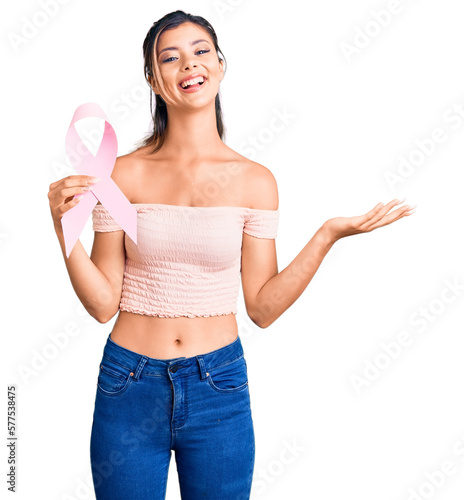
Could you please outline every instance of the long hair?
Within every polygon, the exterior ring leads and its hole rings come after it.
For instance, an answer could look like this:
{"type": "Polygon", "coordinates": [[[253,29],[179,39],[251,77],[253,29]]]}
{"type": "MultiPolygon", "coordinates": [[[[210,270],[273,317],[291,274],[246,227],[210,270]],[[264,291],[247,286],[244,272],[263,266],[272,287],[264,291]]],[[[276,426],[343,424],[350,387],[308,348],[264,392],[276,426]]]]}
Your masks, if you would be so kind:
{"type": "MultiPolygon", "coordinates": [[[[155,49],[159,37],[163,31],[175,28],[186,22],[191,22],[205,29],[211,37],[213,41],[219,61],[225,61],[225,57],[219,47],[216,33],[213,27],[207,20],[200,16],[194,16],[181,10],[177,10],[167,14],[153,24],[147,34],[143,44],[144,70],[145,78],[150,88],[150,113],[152,117],[152,130],[139,144],[140,147],[152,146],[150,153],[153,154],[161,148],[164,142],[168,117],[166,103],[160,95],[155,94],[155,108],[153,111],[152,98],[152,88],[148,77],[150,76],[163,90],[164,88],[157,59],[155,56],[155,49]]],[[[216,123],[219,136],[224,142],[225,134],[225,130],[219,92],[215,99],[216,123]]]]}

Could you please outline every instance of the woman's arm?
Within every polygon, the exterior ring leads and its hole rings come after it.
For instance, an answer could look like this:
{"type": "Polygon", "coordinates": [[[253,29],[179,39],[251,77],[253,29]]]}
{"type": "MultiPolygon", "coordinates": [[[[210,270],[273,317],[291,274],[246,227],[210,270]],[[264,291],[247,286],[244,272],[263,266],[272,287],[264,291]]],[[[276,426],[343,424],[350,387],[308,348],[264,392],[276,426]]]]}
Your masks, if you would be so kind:
{"type": "Polygon", "coordinates": [[[89,314],[100,323],[106,323],[118,312],[122,289],[122,285],[125,262],[125,256],[123,239],[125,231],[107,233],[96,232],[90,258],[79,239],[70,254],[66,257],[63,233],[58,227],[56,231],[62,251],[65,263],[74,291],[89,314]]]}
{"type": "MultiPolygon", "coordinates": [[[[319,267],[323,259],[335,242],[324,224],[288,266],[265,282],[256,295],[249,309],[249,315],[253,322],[262,328],[267,328],[291,306],[300,296],[309,284],[319,267]]],[[[269,242],[265,244],[275,246],[274,242],[269,242]]]]}
{"type": "Polygon", "coordinates": [[[61,222],[62,216],[79,202],[79,198],[75,198],[74,195],[85,192],[91,182],[91,177],[83,175],[71,175],[51,184],[48,197],[55,230],[60,244],[66,267],[74,290],[80,301],[91,316],[101,323],[105,323],[111,319],[118,310],[122,289],[122,285],[125,262],[124,231],[120,230],[106,233],[96,233],[90,258],[79,239],[68,257],[66,257],[64,238],[61,222]]]}
{"type": "Polygon", "coordinates": [[[275,258],[271,250],[275,245],[274,241],[260,242],[244,237],[244,249],[245,261],[242,266],[247,275],[244,281],[244,291],[248,314],[254,323],[263,328],[268,327],[290,307],[300,296],[309,284],[323,260],[335,242],[344,237],[365,232],[369,232],[379,227],[384,226],[412,213],[412,208],[408,206],[401,207],[390,213],[392,207],[402,202],[397,199],[384,206],[381,202],[370,211],[362,216],[348,217],[337,217],[326,221],[290,264],[279,273],[272,273],[272,277],[263,279],[265,275],[270,276],[270,269],[275,268],[275,258]],[[258,288],[259,279],[264,284],[258,288]],[[254,261],[254,272],[251,268],[254,261]]]}

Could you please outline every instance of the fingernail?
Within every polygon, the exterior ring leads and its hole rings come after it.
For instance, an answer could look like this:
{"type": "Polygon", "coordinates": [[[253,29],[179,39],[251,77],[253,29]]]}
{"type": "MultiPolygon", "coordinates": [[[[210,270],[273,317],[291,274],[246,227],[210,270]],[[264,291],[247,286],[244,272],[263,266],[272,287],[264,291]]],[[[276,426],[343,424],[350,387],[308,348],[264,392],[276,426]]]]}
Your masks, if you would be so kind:
{"type": "Polygon", "coordinates": [[[95,177],[91,177],[90,180],[91,183],[95,183],[101,180],[101,178],[95,177]]]}
{"type": "Polygon", "coordinates": [[[398,204],[399,204],[403,203],[406,199],[407,198],[402,198],[404,199],[398,200],[398,204]]]}
{"type": "Polygon", "coordinates": [[[409,207],[408,211],[413,209],[417,207],[417,204],[413,205],[409,205],[410,209],[409,207]]]}

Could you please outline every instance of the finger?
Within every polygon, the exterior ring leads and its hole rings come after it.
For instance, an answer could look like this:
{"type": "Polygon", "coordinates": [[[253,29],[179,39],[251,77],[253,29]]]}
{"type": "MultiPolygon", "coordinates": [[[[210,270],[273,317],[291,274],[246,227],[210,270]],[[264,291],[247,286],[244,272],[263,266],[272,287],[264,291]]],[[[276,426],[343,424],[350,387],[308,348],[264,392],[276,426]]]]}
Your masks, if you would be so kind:
{"type": "Polygon", "coordinates": [[[78,186],[88,186],[101,180],[100,178],[92,176],[86,175],[72,175],[64,178],[59,181],[57,186],[54,187],[61,189],[78,186]]]}
{"type": "Polygon", "coordinates": [[[361,222],[360,225],[362,226],[370,223],[370,222],[379,212],[384,206],[384,204],[380,202],[372,209],[368,212],[363,215],[359,216],[361,222]]]}
{"type": "Polygon", "coordinates": [[[90,186],[79,186],[81,185],[73,187],[67,188],[65,188],[61,190],[61,196],[62,200],[66,200],[67,201],[69,197],[72,197],[77,194],[82,194],[86,192],[90,189],[90,186]]]}
{"type": "Polygon", "coordinates": [[[397,209],[385,216],[383,218],[372,225],[366,230],[371,231],[380,227],[388,225],[403,217],[408,214],[409,206],[405,206],[397,209]]]}
{"type": "Polygon", "coordinates": [[[404,202],[404,199],[402,200],[395,199],[390,201],[387,205],[385,205],[373,215],[370,219],[366,221],[365,228],[367,229],[371,228],[371,226],[375,224],[384,218],[386,214],[388,214],[393,207],[404,202]]]}
{"type": "Polygon", "coordinates": [[[83,198],[83,196],[78,196],[72,198],[59,206],[58,209],[59,213],[62,215],[69,210],[79,203],[83,198]]]}
{"type": "Polygon", "coordinates": [[[71,175],[60,180],[50,185],[50,190],[48,193],[48,199],[54,202],[58,201],[59,204],[68,202],[70,197],[75,195],[84,193],[89,190],[91,186],[100,180],[99,178],[87,175],[71,175]]]}
{"type": "Polygon", "coordinates": [[[406,216],[411,214],[415,212],[415,208],[418,206],[415,204],[413,205],[409,205],[407,206],[408,208],[405,214],[406,216]]]}

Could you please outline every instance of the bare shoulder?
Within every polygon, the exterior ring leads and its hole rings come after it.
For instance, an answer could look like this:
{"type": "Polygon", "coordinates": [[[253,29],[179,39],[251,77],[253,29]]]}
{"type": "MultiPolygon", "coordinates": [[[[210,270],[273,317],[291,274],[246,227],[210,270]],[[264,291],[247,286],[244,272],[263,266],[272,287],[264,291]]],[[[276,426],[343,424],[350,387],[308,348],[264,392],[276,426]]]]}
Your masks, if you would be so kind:
{"type": "Polygon", "coordinates": [[[245,158],[243,159],[244,183],[245,197],[247,201],[247,206],[251,208],[267,210],[277,210],[279,206],[279,199],[277,182],[273,174],[270,169],[263,165],[245,158]]]}

